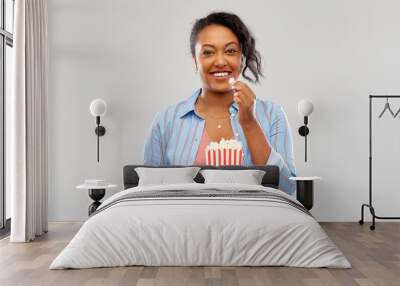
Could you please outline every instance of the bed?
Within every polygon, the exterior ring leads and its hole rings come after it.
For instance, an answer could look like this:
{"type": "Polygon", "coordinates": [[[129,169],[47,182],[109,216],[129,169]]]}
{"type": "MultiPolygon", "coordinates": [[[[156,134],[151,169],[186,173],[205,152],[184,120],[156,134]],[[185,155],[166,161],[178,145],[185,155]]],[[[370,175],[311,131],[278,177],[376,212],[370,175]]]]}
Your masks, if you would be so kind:
{"type": "MultiPolygon", "coordinates": [[[[109,267],[136,265],[153,266],[276,266],[350,268],[350,263],[309,212],[294,198],[279,190],[279,168],[275,166],[229,167],[218,167],[218,169],[256,169],[266,171],[260,185],[225,183],[204,183],[204,179],[200,173],[195,177],[195,183],[150,185],[138,186],[139,178],[135,170],[140,165],[129,165],[124,167],[124,190],[106,199],[98,209],[83,225],[71,241],[52,262],[50,269],[109,267]]],[[[203,170],[216,168],[209,166],[200,166],[203,170]]]]}

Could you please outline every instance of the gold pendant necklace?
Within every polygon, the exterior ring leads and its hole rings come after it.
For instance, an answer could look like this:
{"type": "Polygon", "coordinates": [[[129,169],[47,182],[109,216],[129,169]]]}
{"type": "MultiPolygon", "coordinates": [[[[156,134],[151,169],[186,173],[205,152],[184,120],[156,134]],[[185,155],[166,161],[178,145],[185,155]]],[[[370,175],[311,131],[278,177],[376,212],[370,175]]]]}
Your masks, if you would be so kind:
{"type": "Polygon", "coordinates": [[[229,120],[230,116],[220,117],[214,117],[209,115],[205,116],[203,114],[203,116],[208,122],[212,121],[216,121],[216,126],[219,130],[220,129],[223,127],[224,123],[224,121],[225,121],[229,120]]]}
{"type": "Polygon", "coordinates": [[[221,129],[223,126],[223,121],[225,121],[229,119],[230,117],[230,115],[222,117],[215,117],[205,113],[201,111],[200,110],[200,104],[202,104],[202,101],[199,101],[198,110],[199,114],[202,115],[203,118],[209,122],[212,120],[215,121],[217,121],[217,123],[216,127],[219,129],[221,129]]]}

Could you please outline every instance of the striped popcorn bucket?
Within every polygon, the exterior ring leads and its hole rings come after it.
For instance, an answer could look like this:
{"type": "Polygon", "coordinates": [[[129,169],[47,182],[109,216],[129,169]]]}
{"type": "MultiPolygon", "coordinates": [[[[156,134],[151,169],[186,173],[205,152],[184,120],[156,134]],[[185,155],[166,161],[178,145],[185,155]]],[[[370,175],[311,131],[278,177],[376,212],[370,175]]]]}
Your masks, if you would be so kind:
{"type": "Polygon", "coordinates": [[[206,165],[219,166],[225,166],[242,165],[243,163],[243,151],[244,150],[235,148],[236,149],[230,149],[225,148],[221,149],[207,149],[206,152],[206,165]]]}

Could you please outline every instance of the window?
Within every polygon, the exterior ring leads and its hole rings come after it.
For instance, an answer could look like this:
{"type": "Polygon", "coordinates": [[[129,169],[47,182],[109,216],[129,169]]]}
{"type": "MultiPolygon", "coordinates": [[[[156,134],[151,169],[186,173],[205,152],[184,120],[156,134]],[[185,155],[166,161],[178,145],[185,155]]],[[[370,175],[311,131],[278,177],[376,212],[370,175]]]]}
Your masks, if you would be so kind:
{"type": "Polygon", "coordinates": [[[0,64],[1,62],[0,71],[0,229],[1,227],[0,235],[9,228],[10,216],[11,216],[10,207],[10,194],[6,193],[5,182],[5,137],[5,109],[6,101],[5,99],[11,91],[11,73],[13,62],[12,54],[13,40],[14,5],[14,0],[0,0],[0,64]]]}

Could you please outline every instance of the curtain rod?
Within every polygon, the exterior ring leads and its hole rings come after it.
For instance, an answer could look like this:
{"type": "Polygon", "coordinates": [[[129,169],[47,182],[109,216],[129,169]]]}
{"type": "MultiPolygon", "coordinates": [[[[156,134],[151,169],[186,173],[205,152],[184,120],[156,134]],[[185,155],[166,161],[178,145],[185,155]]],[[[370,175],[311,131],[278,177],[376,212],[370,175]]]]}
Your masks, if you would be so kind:
{"type": "Polygon", "coordinates": [[[400,98],[400,95],[369,95],[370,98],[400,98]]]}

